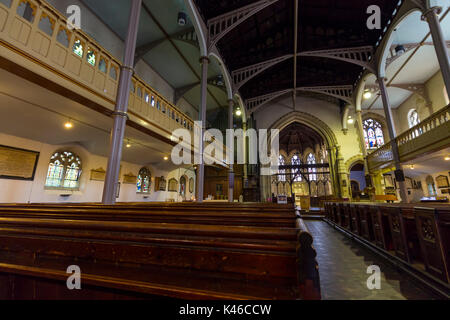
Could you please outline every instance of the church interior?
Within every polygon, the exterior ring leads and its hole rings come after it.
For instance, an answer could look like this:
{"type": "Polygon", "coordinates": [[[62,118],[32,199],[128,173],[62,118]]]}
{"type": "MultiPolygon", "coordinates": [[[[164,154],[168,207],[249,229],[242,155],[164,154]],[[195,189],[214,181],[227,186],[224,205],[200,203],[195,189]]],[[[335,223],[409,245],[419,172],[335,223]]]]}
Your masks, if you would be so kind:
{"type": "Polygon", "coordinates": [[[449,300],[450,294],[450,0],[56,0],[0,0],[0,300],[139,300],[143,299],[222,300],[449,300]],[[268,154],[260,154],[263,145],[272,147],[268,154]]]}

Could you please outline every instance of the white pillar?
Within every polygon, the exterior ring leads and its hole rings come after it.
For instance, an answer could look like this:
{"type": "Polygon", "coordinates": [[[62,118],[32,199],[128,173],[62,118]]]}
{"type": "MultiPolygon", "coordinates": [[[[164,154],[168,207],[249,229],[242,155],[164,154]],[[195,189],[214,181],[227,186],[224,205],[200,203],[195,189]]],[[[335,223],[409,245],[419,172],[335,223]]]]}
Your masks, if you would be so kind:
{"type": "Polygon", "coordinates": [[[203,202],[204,198],[204,177],[205,169],[203,156],[205,143],[204,142],[204,134],[206,130],[206,119],[207,97],[207,86],[208,72],[209,58],[204,56],[200,58],[200,62],[202,67],[201,90],[201,99],[199,113],[199,120],[201,123],[201,138],[199,147],[200,161],[201,162],[198,166],[198,171],[197,194],[197,202],[203,202]]]}
{"type": "Polygon", "coordinates": [[[402,203],[408,203],[407,191],[406,186],[403,169],[400,160],[398,147],[396,139],[396,133],[395,126],[393,120],[391,108],[387,91],[386,83],[385,82],[385,78],[378,77],[378,81],[379,85],[386,119],[392,151],[396,172],[395,170],[396,179],[399,184],[400,190],[400,195],[402,203]]]}
{"type": "Polygon", "coordinates": [[[109,155],[106,176],[104,186],[102,203],[108,205],[115,204],[119,178],[120,166],[122,155],[123,142],[127,118],[127,112],[130,86],[134,70],[133,71],[137,34],[138,34],[139,22],[142,0],[133,0],[131,4],[131,9],[129,19],[128,31],[125,45],[124,60],[121,70],[120,75],[115,108],[113,115],[114,121],[111,137],[109,155]]]}
{"type": "MultiPolygon", "coordinates": [[[[231,154],[230,155],[232,160],[230,166],[229,172],[228,195],[228,201],[232,203],[234,200],[234,169],[233,171],[234,165],[234,147],[233,149],[233,153],[231,154]]],[[[234,128],[234,102],[231,98],[228,102],[229,103],[228,122],[228,128],[231,130],[235,129],[234,128]]],[[[230,147],[234,145],[234,136],[230,135],[231,140],[233,141],[227,143],[230,147]]]]}
{"type": "Polygon", "coordinates": [[[444,81],[447,91],[450,95],[450,63],[446,41],[444,37],[442,29],[440,24],[439,15],[442,11],[442,7],[432,7],[423,14],[422,19],[427,21],[429,25],[435,49],[444,81]]]}

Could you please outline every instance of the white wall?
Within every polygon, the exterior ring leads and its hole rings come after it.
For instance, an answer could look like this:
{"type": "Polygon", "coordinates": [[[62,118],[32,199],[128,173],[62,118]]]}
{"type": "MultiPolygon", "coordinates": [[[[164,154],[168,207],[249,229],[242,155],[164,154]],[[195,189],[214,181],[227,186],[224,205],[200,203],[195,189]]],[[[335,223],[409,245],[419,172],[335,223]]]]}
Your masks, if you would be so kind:
{"type": "MultiPolygon", "coordinates": [[[[77,145],[51,145],[40,142],[0,133],[0,145],[8,146],[40,152],[39,158],[34,181],[25,181],[4,179],[0,179],[0,203],[56,202],[100,202],[102,197],[103,185],[103,181],[94,181],[90,180],[90,176],[91,170],[101,168],[106,169],[107,165],[107,158],[95,155],[90,153],[85,149],[77,145]],[[60,194],[67,194],[67,191],[63,191],[45,190],[44,187],[50,158],[54,152],[62,149],[66,149],[74,152],[81,158],[83,171],[80,182],[80,189],[68,197],[61,197],[60,194]]],[[[195,182],[195,175],[193,171],[182,169],[177,169],[170,172],[164,171],[150,165],[146,166],[150,169],[152,176],[152,181],[151,192],[147,197],[141,194],[136,194],[136,184],[123,184],[123,175],[130,173],[137,176],[142,166],[137,164],[122,162],[122,167],[120,180],[121,186],[119,202],[165,201],[170,198],[178,201],[182,200],[177,192],[170,192],[154,191],[155,177],[164,176],[167,181],[174,176],[179,182],[181,175],[187,175],[186,199],[190,199],[194,194],[189,193],[189,179],[193,178],[195,182]]]]}
{"type": "Polygon", "coordinates": [[[409,129],[408,114],[411,109],[416,109],[422,121],[431,115],[431,111],[435,113],[444,107],[448,105],[447,97],[445,95],[442,73],[439,71],[425,83],[432,106],[431,110],[426,105],[425,101],[421,97],[416,94],[411,95],[409,98],[396,109],[394,109],[393,114],[394,121],[396,126],[396,130],[398,135],[408,130],[409,129]]]}
{"type": "MultiPolygon", "coordinates": [[[[449,170],[432,174],[430,174],[433,178],[434,181],[437,194],[438,197],[446,197],[450,199],[450,195],[448,194],[444,194],[442,193],[442,189],[439,189],[436,182],[436,178],[439,176],[443,175],[447,177],[450,181],[450,167],[449,170]]],[[[422,184],[422,188],[425,195],[426,197],[431,196],[429,192],[427,183],[426,182],[426,178],[429,176],[426,174],[427,175],[423,175],[416,179],[416,180],[420,180],[422,184]]],[[[449,188],[444,188],[447,189],[449,188]]]]}

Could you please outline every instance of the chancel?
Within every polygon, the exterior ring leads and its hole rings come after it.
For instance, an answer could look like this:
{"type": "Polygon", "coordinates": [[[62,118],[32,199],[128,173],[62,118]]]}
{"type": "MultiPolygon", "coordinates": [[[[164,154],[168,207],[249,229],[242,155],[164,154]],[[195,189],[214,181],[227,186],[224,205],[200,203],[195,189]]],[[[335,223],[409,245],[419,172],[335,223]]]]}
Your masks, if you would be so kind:
{"type": "MultiPolygon", "coordinates": [[[[448,299],[450,295],[450,58],[450,4],[448,0],[321,0],[70,0],[0,0],[0,300],[128,300],[133,299],[164,300],[415,300],[448,299]]],[[[177,314],[212,318],[218,312],[211,305],[183,304],[177,314]]],[[[257,312],[258,306],[240,308],[231,304],[239,312],[257,312]]]]}

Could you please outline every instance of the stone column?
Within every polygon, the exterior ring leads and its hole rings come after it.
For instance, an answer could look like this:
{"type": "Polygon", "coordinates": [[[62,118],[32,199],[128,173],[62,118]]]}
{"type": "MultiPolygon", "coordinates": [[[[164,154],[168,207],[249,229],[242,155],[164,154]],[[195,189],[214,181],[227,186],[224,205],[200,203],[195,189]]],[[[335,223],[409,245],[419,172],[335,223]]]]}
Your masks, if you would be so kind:
{"type": "MultiPolygon", "coordinates": [[[[230,162],[229,164],[230,168],[229,168],[228,199],[231,204],[234,200],[234,184],[235,180],[234,173],[234,148],[232,149],[233,153],[230,152],[230,162]]],[[[228,128],[231,130],[235,129],[234,128],[234,102],[231,98],[228,102],[229,103],[228,120],[228,128]]],[[[234,146],[234,136],[230,134],[229,138],[233,140],[227,144],[230,146],[234,146]]]]}
{"type": "Polygon", "coordinates": [[[446,88],[448,93],[450,94],[450,63],[446,41],[443,34],[442,28],[440,24],[439,15],[442,11],[442,7],[433,7],[424,12],[422,19],[428,22],[433,42],[443,77],[446,88]]]}
{"type": "Polygon", "coordinates": [[[202,67],[201,90],[201,98],[199,112],[199,120],[201,123],[200,134],[200,138],[201,136],[199,147],[200,163],[198,166],[198,171],[197,194],[197,202],[203,202],[204,198],[204,184],[205,166],[203,157],[205,144],[204,140],[204,136],[206,129],[206,119],[207,97],[207,86],[208,72],[209,58],[204,56],[200,58],[200,62],[202,67]]]}
{"type": "Polygon", "coordinates": [[[408,203],[407,191],[406,186],[403,168],[400,162],[399,152],[397,143],[396,138],[396,133],[395,126],[393,120],[392,113],[386,86],[385,78],[378,78],[378,81],[380,89],[387,124],[393,157],[396,170],[395,171],[395,176],[400,188],[400,195],[402,203],[408,203]]]}
{"type": "Polygon", "coordinates": [[[347,178],[348,174],[345,167],[344,159],[340,151],[341,147],[337,146],[336,150],[337,154],[337,163],[338,177],[340,184],[340,193],[342,198],[349,198],[349,194],[348,190],[349,186],[349,182],[347,178]]]}
{"type": "Polygon", "coordinates": [[[131,9],[129,19],[128,31],[125,44],[124,61],[121,67],[119,82],[117,93],[115,109],[113,115],[114,122],[111,136],[109,153],[107,169],[103,193],[102,203],[106,205],[113,205],[116,201],[116,194],[118,189],[120,166],[122,155],[123,143],[126,124],[128,117],[127,113],[131,81],[134,71],[133,67],[135,54],[137,36],[139,27],[139,21],[142,3],[142,0],[133,0],[131,3],[131,9]]]}

